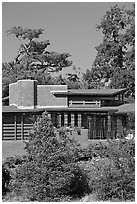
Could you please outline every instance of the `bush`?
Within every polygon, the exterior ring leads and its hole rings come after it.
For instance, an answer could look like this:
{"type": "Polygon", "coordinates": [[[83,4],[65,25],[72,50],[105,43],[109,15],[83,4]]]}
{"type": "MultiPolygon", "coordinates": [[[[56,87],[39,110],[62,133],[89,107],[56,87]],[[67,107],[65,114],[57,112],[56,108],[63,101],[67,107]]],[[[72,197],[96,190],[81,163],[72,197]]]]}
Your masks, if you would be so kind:
{"type": "MultiPolygon", "coordinates": [[[[126,141],[121,141],[108,141],[109,143],[106,149],[102,151],[102,156],[105,152],[105,155],[107,155],[107,159],[103,158],[99,160],[103,162],[94,162],[92,170],[92,172],[87,172],[90,176],[90,188],[96,192],[99,199],[102,200],[110,200],[117,199],[121,201],[132,200],[136,199],[135,198],[135,161],[134,156],[131,152],[131,148],[132,142],[126,141]]],[[[100,150],[100,155],[101,153],[101,148],[100,150]]]]}
{"type": "Polygon", "coordinates": [[[78,158],[78,151],[77,144],[75,143],[69,138],[67,136],[63,129],[60,129],[58,137],[56,135],[52,124],[46,113],[44,113],[41,118],[39,118],[35,124],[33,129],[30,133],[28,142],[26,144],[27,160],[23,164],[19,165],[16,171],[15,180],[12,182],[13,188],[17,195],[25,194],[31,201],[59,201],[67,196],[68,197],[81,196],[88,192],[88,184],[86,175],[84,171],[80,169],[77,164],[78,158]]]}
{"type": "Polygon", "coordinates": [[[124,151],[124,152],[124,156],[127,151],[127,155],[125,156],[130,155],[131,157],[135,157],[135,140],[133,139],[128,140],[122,139],[118,140],[108,140],[104,142],[98,141],[97,143],[93,144],[92,143],[88,145],[86,149],[79,150],[81,151],[81,155],[85,155],[85,157],[93,158],[94,157],[98,157],[103,158],[110,157],[111,153],[112,153],[111,148],[113,147],[115,151],[115,155],[117,151],[117,153],[119,157],[122,153],[123,155],[122,151],[124,151]]]}
{"type": "Polygon", "coordinates": [[[21,164],[26,161],[27,158],[26,155],[22,155],[24,156],[20,156],[8,157],[4,160],[3,164],[8,163],[9,168],[13,168],[17,165],[21,164]]]}
{"type": "Polygon", "coordinates": [[[135,196],[135,188],[134,177],[134,173],[127,172],[126,170],[124,171],[121,169],[116,168],[116,166],[115,166],[111,164],[111,165],[101,167],[101,169],[98,169],[98,173],[99,172],[102,174],[98,175],[98,180],[96,184],[94,182],[95,188],[96,193],[97,191],[97,195],[100,200],[110,200],[117,199],[121,201],[132,200],[134,200],[135,196]]]}
{"type": "Polygon", "coordinates": [[[135,129],[135,113],[128,113],[127,121],[127,125],[128,129],[136,130],[135,129]]]}
{"type": "Polygon", "coordinates": [[[93,143],[89,144],[86,148],[79,148],[79,161],[85,161],[90,160],[94,158],[101,157],[106,157],[107,155],[106,153],[105,155],[106,148],[107,150],[108,142],[103,142],[103,143],[99,141],[98,142],[91,144],[93,143]]]}
{"type": "Polygon", "coordinates": [[[9,189],[8,188],[11,177],[10,175],[9,166],[8,162],[5,162],[2,166],[2,195],[4,196],[9,189]]]}
{"type": "Polygon", "coordinates": [[[11,185],[10,184],[14,178],[14,172],[18,165],[19,165],[25,162],[27,158],[26,159],[26,155],[22,156],[7,157],[3,162],[2,167],[2,194],[5,196],[7,192],[9,192],[11,188],[11,185]]]}

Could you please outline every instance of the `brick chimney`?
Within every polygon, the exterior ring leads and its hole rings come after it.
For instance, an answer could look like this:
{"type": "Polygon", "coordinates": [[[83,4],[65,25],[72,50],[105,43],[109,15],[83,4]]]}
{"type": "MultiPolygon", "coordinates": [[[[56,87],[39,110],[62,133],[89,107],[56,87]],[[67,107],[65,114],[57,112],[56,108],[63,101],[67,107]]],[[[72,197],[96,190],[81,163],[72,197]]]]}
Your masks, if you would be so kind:
{"type": "Polygon", "coordinates": [[[16,106],[21,109],[34,109],[37,104],[37,82],[36,80],[32,80],[26,79],[28,80],[20,80],[15,83],[10,84],[9,87],[9,103],[10,107],[12,105],[16,106]]]}

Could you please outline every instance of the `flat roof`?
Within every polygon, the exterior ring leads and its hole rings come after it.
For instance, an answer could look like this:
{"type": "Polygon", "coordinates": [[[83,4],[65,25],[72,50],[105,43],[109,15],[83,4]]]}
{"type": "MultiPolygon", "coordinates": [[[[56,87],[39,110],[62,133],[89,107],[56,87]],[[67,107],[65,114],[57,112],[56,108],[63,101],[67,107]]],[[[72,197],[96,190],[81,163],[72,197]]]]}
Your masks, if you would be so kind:
{"type": "Polygon", "coordinates": [[[112,112],[116,114],[122,114],[131,113],[135,112],[135,104],[133,103],[129,104],[124,104],[119,106],[115,106],[99,107],[95,108],[75,107],[53,107],[43,108],[27,109],[19,109],[15,106],[3,106],[2,108],[2,112],[5,113],[28,113],[26,112],[32,113],[30,112],[35,113],[47,111],[54,112],[52,111],[59,112],[90,112],[112,112]]]}
{"type": "Polygon", "coordinates": [[[107,89],[104,88],[100,89],[71,89],[66,92],[67,91],[52,91],[52,94],[56,96],[67,96],[72,95],[70,96],[74,95],[72,96],[76,95],[78,96],[81,95],[79,96],[83,95],[98,96],[115,96],[121,93],[123,93],[127,90],[125,89],[107,89]]]}
{"type": "Polygon", "coordinates": [[[126,113],[124,114],[129,113],[134,113],[135,111],[135,103],[128,103],[130,104],[126,103],[128,104],[124,104],[118,107],[118,112],[115,114],[123,114],[126,113]]]}
{"type": "Polygon", "coordinates": [[[20,113],[33,112],[31,113],[36,112],[34,113],[39,112],[49,111],[53,112],[52,111],[58,112],[62,111],[61,112],[63,111],[66,112],[64,111],[69,112],[105,112],[114,111],[114,112],[118,111],[117,107],[109,107],[93,108],[78,108],[78,107],[76,108],[72,107],[74,108],[66,107],[55,107],[51,108],[53,107],[49,108],[50,107],[46,108],[47,107],[43,108],[27,109],[19,109],[15,106],[3,106],[2,111],[4,113],[20,113]]]}
{"type": "Polygon", "coordinates": [[[42,112],[46,110],[42,108],[41,110],[40,108],[38,109],[39,108],[33,109],[20,109],[15,106],[11,105],[13,106],[3,106],[2,108],[2,112],[5,113],[13,113],[18,112],[18,113],[22,112],[26,113],[27,112],[42,112]]]}

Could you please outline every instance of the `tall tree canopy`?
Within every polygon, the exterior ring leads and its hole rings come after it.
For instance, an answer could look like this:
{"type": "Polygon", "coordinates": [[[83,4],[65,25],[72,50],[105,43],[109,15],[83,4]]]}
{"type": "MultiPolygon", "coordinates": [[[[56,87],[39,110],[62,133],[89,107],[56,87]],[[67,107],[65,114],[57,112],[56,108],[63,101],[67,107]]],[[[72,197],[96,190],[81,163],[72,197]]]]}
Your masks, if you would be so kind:
{"type": "Polygon", "coordinates": [[[127,98],[131,97],[135,98],[135,6],[131,10],[127,10],[124,8],[120,8],[116,5],[117,6],[111,7],[111,10],[106,12],[102,19],[100,24],[97,27],[97,29],[102,31],[103,37],[103,41],[100,45],[96,47],[97,55],[93,64],[92,71],[88,70],[84,77],[90,84],[90,86],[96,85],[95,87],[102,86],[100,87],[107,85],[107,87],[116,88],[128,88],[127,93],[127,98]]]}
{"type": "Polygon", "coordinates": [[[70,54],[66,53],[49,52],[47,49],[50,44],[49,40],[41,41],[39,41],[39,37],[43,34],[44,30],[42,29],[28,29],[20,27],[14,27],[7,31],[7,34],[12,35],[16,38],[21,41],[21,44],[16,57],[14,60],[8,63],[4,63],[2,64],[3,74],[3,91],[4,97],[7,93],[8,85],[11,82],[17,81],[19,79],[26,79],[30,78],[32,79],[36,79],[42,84],[46,84],[47,80],[50,80],[50,73],[53,72],[57,72],[62,70],[63,68],[68,67],[72,65],[72,61],[69,60],[70,54]]]}
{"type": "Polygon", "coordinates": [[[88,87],[88,83],[84,80],[83,79],[83,73],[82,73],[80,68],[76,66],[73,66],[71,72],[72,73],[68,73],[64,76],[60,75],[58,76],[53,78],[52,80],[52,84],[60,84],[65,85],[63,84],[67,85],[68,89],[87,89],[88,87]]]}

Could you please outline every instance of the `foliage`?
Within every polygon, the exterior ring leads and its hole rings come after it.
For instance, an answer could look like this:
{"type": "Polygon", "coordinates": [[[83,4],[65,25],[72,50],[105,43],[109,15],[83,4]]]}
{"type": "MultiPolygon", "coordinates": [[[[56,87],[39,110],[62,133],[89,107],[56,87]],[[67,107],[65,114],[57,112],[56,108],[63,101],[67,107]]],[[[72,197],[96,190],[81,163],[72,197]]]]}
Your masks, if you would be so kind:
{"type": "MultiPolygon", "coordinates": [[[[99,89],[103,87],[104,87],[104,83],[99,80],[101,79],[97,79],[99,78],[95,75],[98,75],[94,73],[95,71],[93,73],[93,69],[89,70],[90,69],[87,69],[83,76],[83,80],[88,83],[88,88],[91,89],[95,89],[93,88],[98,89],[99,89]]],[[[96,72],[99,72],[99,70],[97,71],[96,69],[96,72]]]]}
{"type": "Polygon", "coordinates": [[[9,168],[7,161],[6,164],[5,162],[2,166],[2,195],[4,196],[8,190],[9,183],[11,179],[9,168]]]}
{"type": "Polygon", "coordinates": [[[2,163],[2,190],[4,197],[9,190],[10,192],[10,183],[13,178],[13,172],[12,170],[16,168],[19,165],[24,164],[22,163],[26,162],[26,158],[27,159],[26,155],[21,156],[7,157],[2,163]]]}
{"type": "Polygon", "coordinates": [[[135,140],[109,140],[106,142],[99,142],[91,144],[86,148],[82,149],[77,145],[76,141],[72,140],[68,137],[68,130],[64,126],[58,129],[59,134],[55,134],[55,129],[53,132],[53,126],[47,116],[43,115],[44,118],[38,119],[34,129],[30,136],[30,142],[26,144],[27,156],[7,158],[3,163],[8,163],[8,168],[13,169],[15,166],[16,174],[12,175],[10,183],[11,196],[10,200],[14,199],[20,201],[63,201],[70,201],[76,197],[80,197],[86,193],[91,193],[96,195],[96,200],[126,201],[128,200],[133,201],[135,194],[135,188],[134,184],[135,180],[135,140]],[[53,141],[49,134],[49,133],[53,133],[53,141]],[[35,141],[35,135],[39,135],[40,139],[37,136],[35,141]],[[52,147],[54,141],[55,146],[52,147]]]}
{"type": "Polygon", "coordinates": [[[14,60],[8,63],[3,63],[2,67],[3,79],[3,96],[7,96],[8,92],[8,87],[9,83],[14,82],[20,79],[36,79],[41,84],[50,84],[52,83],[52,79],[50,75],[51,72],[56,72],[61,71],[64,67],[68,67],[73,63],[68,59],[71,55],[67,53],[62,53],[52,52],[48,51],[47,48],[50,44],[49,40],[42,41],[38,41],[41,35],[43,34],[44,30],[42,29],[29,29],[23,28],[19,26],[20,27],[14,27],[7,31],[8,34],[13,36],[18,39],[21,43],[20,47],[18,51],[18,54],[14,60]]]}
{"type": "Polygon", "coordinates": [[[97,55],[94,61],[92,69],[87,71],[84,77],[88,82],[90,87],[94,86],[98,88],[102,87],[102,86],[106,87],[115,88],[128,88],[126,97],[127,99],[131,96],[135,99],[135,6],[131,10],[127,10],[124,8],[120,8],[116,5],[117,6],[111,7],[111,10],[106,12],[97,28],[100,31],[102,31],[103,41],[100,45],[96,47],[97,55]]]}
{"type": "Polygon", "coordinates": [[[84,168],[87,172],[88,176],[90,179],[89,183],[91,191],[96,193],[97,196],[99,200],[105,200],[103,201],[109,200],[113,201],[113,200],[117,199],[120,201],[132,200],[132,202],[135,198],[135,161],[134,156],[136,155],[131,151],[136,147],[132,146],[134,142],[135,141],[130,141],[123,140],[119,141],[108,141],[109,143],[107,147],[105,150],[100,148],[100,155],[102,155],[103,156],[93,161],[92,159],[90,162],[91,166],[87,165],[87,163],[85,163],[84,168]]]}
{"type": "Polygon", "coordinates": [[[9,167],[9,168],[13,168],[17,165],[19,165],[23,163],[24,161],[25,163],[27,159],[26,155],[22,155],[24,156],[20,156],[8,157],[4,160],[4,164],[7,163],[8,163],[9,167]]]}
{"type": "Polygon", "coordinates": [[[128,129],[136,130],[135,129],[135,113],[128,113],[127,124],[128,129]]]}
{"type": "Polygon", "coordinates": [[[17,64],[21,65],[23,64],[26,68],[26,70],[31,71],[37,71],[37,69],[43,73],[46,71],[52,72],[61,70],[65,67],[67,67],[71,65],[73,63],[66,58],[70,57],[71,56],[67,53],[62,53],[50,52],[46,50],[47,48],[50,44],[49,40],[41,41],[43,42],[35,41],[43,34],[44,30],[42,29],[25,29],[19,26],[20,27],[14,27],[10,29],[10,30],[6,32],[11,35],[11,34],[15,36],[18,40],[22,40],[23,41],[20,47],[18,55],[13,63],[13,65],[17,65],[17,64]],[[25,39],[25,43],[24,41],[25,39]]]}
{"type": "Polygon", "coordinates": [[[72,73],[67,73],[64,78],[62,75],[60,75],[57,77],[53,78],[53,84],[60,84],[65,85],[63,84],[67,85],[68,89],[86,89],[88,88],[88,84],[87,83],[83,78],[83,73],[81,72],[79,67],[73,66],[72,69],[72,73]]]}
{"type": "Polygon", "coordinates": [[[35,124],[33,129],[30,133],[28,142],[26,143],[27,161],[21,165],[19,167],[16,172],[15,178],[13,182],[13,189],[19,196],[24,192],[29,200],[34,201],[59,201],[63,198],[67,196],[73,197],[76,196],[81,196],[88,191],[88,187],[87,180],[86,176],[83,170],[81,170],[77,164],[78,158],[78,154],[77,145],[69,139],[64,131],[60,130],[58,137],[56,135],[52,124],[46,113],[44,113],[41,118],[39,118],[35,124]]]}
{"type": "Polygon", "coordinates": [[[117,88],[115,89],[122,88],[127,88],[125,95],[125,102],[134,102],[135,100],[135,71],[127,70],[121,70],[121,71],[116,73],[113,77],[112,81],[110,85],[110,88],[117,88]]]}
{"type": "Polygon", "coordinates": [[[72,73],[68,73],[67,76],[67,78],[66,83],[69,89],[87,89],[88,87],[87,83],[83,78],[83,73],[81,72],[79,67],[73,66],[73,71],[72,73]]]}

